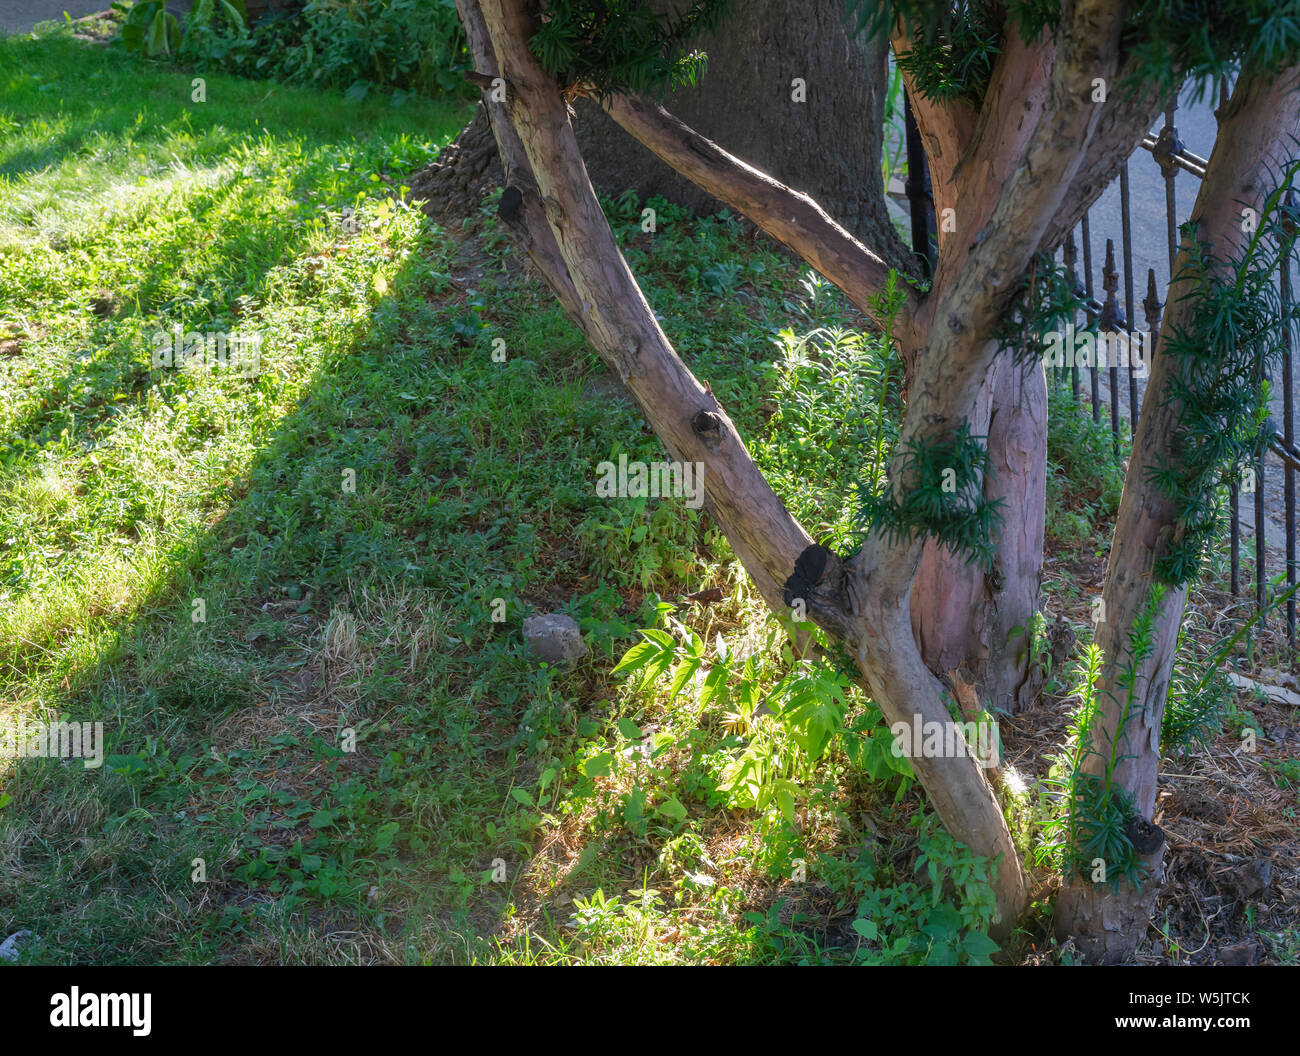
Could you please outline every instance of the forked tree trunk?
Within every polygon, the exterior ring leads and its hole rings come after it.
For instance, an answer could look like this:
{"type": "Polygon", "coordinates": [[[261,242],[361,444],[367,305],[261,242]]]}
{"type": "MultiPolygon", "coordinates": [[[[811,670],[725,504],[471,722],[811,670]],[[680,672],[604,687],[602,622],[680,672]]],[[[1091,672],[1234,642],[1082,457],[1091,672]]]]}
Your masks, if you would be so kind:
{"type": "MultiPolygon", "coordinates": [[[[917,578],[926,539],[872,530],[859,554],[846,561],[814,545],[768,487],[718,403],[684,367],[655,321],[600,212],[559,90],[528,51],[531,18],[526,0],[457,0],[483,83],[500,70],[508,83],[507,102],[487,105],[510,185],[519,192],[505,221],[594,347],[623,380],[673,457],[703,464],[706,502],[764,597],[779,612],[801,597],[811,617],[851,651],[864,684],[889,722],[947,724],[949,690],[928,667],[914,631],[917,578]]],[[[986,480],[986,489],[1006,488],[1010,499],[1001,553],[1003,570],[1029,583],[1021,555],[1035,568],[1042,520],[1024,519],[1023,508],[1041,504],[1042,472],[1034,470],[1042,422],[1024,409],[1046,406],[1042,368],[1009,368],[991,340],[1036,252],[1069,226],[1096,193],[1100,174],[1131,149],[1150,123],[1149,99],[1098,107],[1090,96],[1097,76],[1111,83],[1135,71],[1119,62],[1124,10],[1116,0],[1079,0],[1067,8],[1056,36],[1027,45],[1009,25],[981,113],[924,104],[917,108],[923,132],[946,145],[936,165],[955,204],[957,231],[942,238],[939,265],[929,294],[905,293],[895,330],[909,375],[907,408],[889,480],[895,500],[915,488],[904,445],[942,443],[961,427],[986,425],[995,465],[1006,466],[1005,479],[986,480]]],[[[615,99],[609,112],[678,170],[745,203],[744,212],[835,280],[868,314],[880,314],[869,293],[883,286],[888,265],[826,216],[816,203],[741,163],[645,101],[615,99]]],[[[1023,872],[995,796],[971,755],[937,757],[914,755],[915,771],[947,829],[976,853],[999,861],[994,883],[1000,920],[994,934],[1007,935],[1026,899],[1023,872]]],[[[1017,621],[1007,605],[992,612],[1005,626],[1017,621]]],[[[999,644],[986,628],[981,639],[991,654],[999,644]]]]}
{"type": "MultiPolygon", "coordinates": [[[[719,405],[687,371],[661,331],[617,247],[585,171],[561,94],[526,48],[531,22],[523,0],[458,0],[481,74],[504,70],[509,86],[503,115],[493,114],[494,126],[508,115],[508,129],[497,130],[511,184],[526,188],[535,180],[537,202],[545,214],[546,228],[526,227],[520,238],[570,308],[598,352],[618,372],[673,457],[703,464],[706,503],[771,607],[788,612],[784,586],[812,542],[775,497],[719,405]],[[516,134],[519,152],[511,159],[511,136],[516,134]]],[[[812,594],[823,581],[837,590],[843,586],[837,557],[810,571],[808,604],[814,617],[831,626],[856,654],[866,683],[889,722],[950,722],[942,687],[924,667],[912,639],[907,595],[920,550],[920,542],[903,547],[891,590],[861,601],[850,614],[820,603],[812,594]],[[857,611],[868,607],[878,623],[858,618],[857,611]]],[[[994,794],[971,754],[949,757],[913,757],[913,764],[944,825],[976,853],[999,861],[994,881],[999,919],[993,933],[1006,937],[1025,903],[1025,885],[1018,856],[994,794]]],[[[867,254],[863,262],[873,270],[886,271],[882,261],[867,254]]]]}
{"type": "MultiPolygon", "coordinates": [[[[853,269],[851,257],[828,267],[808,247],[825,244],[825,224],[800,230],[801,218],[780,216],[737,189],[733,172],[717,172],[705,179],[690,152],[711,138],[726,142],[728,161],[743,160],[780,183],[803,190],[840,227],[875,251],[889,265],[908,273],[914,264],[894,231],[885,206],[880,166],[886,44],[849,32],[839,0],[794,5],[788,0],[755,0],[739,8],[716,37],[699,42],[711,58],[701,85],[672,91],[667,102],[692,136],[666,136],[645,113],[630,113],[628,101],[606,100],[613,122],[592,101],[577,100],[573,120],[588,173],[596,186],[615,192],[631,186],[645,196],[659,194],[704,213],[729,204],[808,259],[864,310],[875,287],[853,269]],[[805,81],[806,101],[791,99],[795,77],[805,81]]],[[[981,403],[971,431],[990,436],[993,471],[986,492],[1019,512],[998,541],[994,569],[986,572],[933,545],[924,553],[912,604],[914,626],[926,663],[964,700],[974,695],[993,711],[1015,713],[1031,705],[1042,684],[1042,672],[1033,665],[1025,631],[1038,607],[1045,514],[1046,385],[1007,363],[990,374],[987,400],[981,403]]],[[[501,184],[500,164],[483,107],[435,162],[409,180],[412,191],[433,218],[449,223],[470,214],[488,192],[501,184]]],[[[953,165],[936,164],[935,196],[939,208],[957,204],[953,165]]],[[[954,131],[950,142],[933,147],[951,162],[968,143],[954,131]]]]}
{"type": "MultiPolygon", "coordinates": [[[[1095,752],[1084,765],[1089,774],[1102,775],[1111,744],[1120,746],[1112,784],[1130,795],[1139,818],[1151,824],[1156,801],[1161,726],[1187,590],[1169,589],[1152,624],[1150,655],[1135,660],[1129,648],[1134,626],[1150,601],[1156,563],[1167,552],[1177,530],[1178,507],[1151,483],[1154,468],[1178,462],[1180,404],[1172,394],[1187,365],[1163,352],[1167,336],[1185,329],[1200,293],[1188,276],[1179,274],[1188,261],[1185,247],[1178,259],[1133,446],[1108,565],[1096,642],[1106,658],[1097,691],[1102,711],[1091,740],[1095,752]],[[1135,674],[1131,702],[1124,684],[1127,670],[1135,674]],[[1126,703],[1130,719],[1121,722],[1126,703]]],[[[1249,236],[1243,230],[1243,209],[1254,208],[1258,216],[1297,131],[1300,72],[1293,68],[1276,77],[1242,75],[1220,117],[1219,133],[1190,219],[1197,224],[1197,238],[1219,260],[1234,256],[1249,236]]],[[[1090,959],[1114,963],[1131,955],[1146,934],[1162,874],[1164,842],[1158,829],[1142,834],[1158,846],[1139,856],[1151,878],[1138,887],[1122,882],[1117,894],[1084,878],[1068,878],[1057,902],[1057,933],[1072,936],[1090,959]]]]}
{"type": "MultiPolygon", "coordinates": [[[[989,573],[932,544],[926,549],[912,599],[913,624],[928,667],[951,682],[955,693],[965,699],[971,689],[990,709],[1016,713],[1031,704],[1041,684],[1041,673],[1031,664],[1023,633],[1038,606],[1045,514],[1047,392],[1042,367],[1036,363],[1016,364],[1005,355],[990,374],[971,421],[972,433],[989,436],[993,473],[986,483],[987,497],[1017,512],[999,537],[993,569],[989,573]]],[[[750,219],[771,236],[794,250],[844,291],[863,312],[884,323],[872,299],[881,286],[879,272],[859,266],[865,248],[806,197],[790,200],[788,189],[647,100],[615,96],[604,103],[614,120],[658,157],[750,219]]],[[[915,297],[907,296],[899,316],[906,321],[915,306],[915,297]]],[[[909,378],[915,366],[913,356],[903,359],[909,378]]]]}
{"type": "MultiPolygon", "coordinates": [[[[961,698],[975,697],[992,710],[1015,714],[1035,702],[1046,673],[1032,661],[1027,628],[1039,607],[1045,520],[1047,390],[1042,368],[1035,362],[1017,366],[1006,353],[986,375],[984,392],[972,411],[971,433],[988,436],[993,478],[985,484],[985,498],[1004,499],[1007,516],[990,572],[957,560],[936,544],[927,545],[913,591],[913,625],[928,668],[947,677],[961,698]]],[[[941,105],[928,100],[909,80],[912,103],[927,154],[938,216],[951,209],[954,232],[939,224],[941,268],[960,266],[972,233],[981,226],[1015,168],[1038,113],[1047,103],[1056,47],[1050,37],[1030,44],[1008,26],[999,62],[982,106],[988,120],[962,99],[941,105]]],[[[1060,208],[1042,234],[1039,249],[1054,249],[1112,180],[1135,146],[1135,133],[1150,127],[1161,105],[1154,88],[1112,93],[1096,118],[1088,162],[1075,170],[1060,208]]],[[[911,42],[899,31],[892,40],[896,54],[906,53],[911,42]]]]}

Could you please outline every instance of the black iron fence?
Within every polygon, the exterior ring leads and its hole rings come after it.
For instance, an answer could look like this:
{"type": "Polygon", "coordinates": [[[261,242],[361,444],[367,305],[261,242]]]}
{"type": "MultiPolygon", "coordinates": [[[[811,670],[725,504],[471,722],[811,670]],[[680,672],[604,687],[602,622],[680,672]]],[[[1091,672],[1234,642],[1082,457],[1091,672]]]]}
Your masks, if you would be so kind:
{"type": "MultiPolygon", "coordinates": [[[[1245,496],[1253,506],[1255,606],[1267,624],[1267,589],[1271,576],[1284,571],[1287,591],[1293,591],[1300,571],[1297,559],[1297,475],[1300,465],[1296,431],[1294,335],[1289,325],[1284,335],[1280,404],[1270,408],[1269,434],[1244,479],[1230,486],[1230,588],[1233,595],[1241,594],[1242,501],[1245,496]],[[1270,513],[1282,514],[1283,556],[1270,570],[1269,535],[1270,513]]],[[[1203,180],[1208,162],[1185,148],[1178,138],[1174,105],[1168,108],[1159,134],[1146,136],[1141,145],[1159,167],[1164,182],[1168,275],[1158,276],[1155,268],[1148,268],[1141,308],[1150,346],[1142,345],[1143,362],[1135,363],[1135,357],[1108,355],[1104,368],[1094,356],[1091,366],[1069,365],[1053,369],[1053,381],[1080,402],[1086,398],[1098,423],[1106,413],[1115,441],[1113,452],[1118,458],[1124,419],[1131,436],[1135,430],[1145,386],[1142,382],[1154,345],[1179,243],[1176,180],[1181,172],[1203,180]],[[1127,416],[1120,412],[1127,401],[1127,416]]],[[[1123,335],[1128,347],[1143,339],[1135,326],[1135,278],[1129,161],[1125,162],[1118,177],[1120,257],[1117,267],[1114,237],[1106,237],[1099,296],[1094,280],[1094,237],[1092,217],[1085,212],[1076,232],[1070,231],[1060,249],[1060,258],[1085,303],[1088,323],[1096,321],[1099,333],[1123,335]],[[1119,300],[1119,282],[1123,278],[1123,305],[1119,300]],[[1082,246],[1082,274],[1077,270],[1082,246]]],[[[928,276],[934,267],[934,214],[928,174],[909,106],[906,112],[908,173],[906,188],[911,208],[913,245],[928,276]]],[[[1289,645],[1296,646],[1297,604],[1294,591],[1286,602],[1285,617],[1289,645]]],[[[1292,279],[1288,265],[1277,274],[1283,306],[1292,304],[1292,279]]],[[[1220,85],[1220,103],[1226,95],[1226,85],[1220,85]]]]}

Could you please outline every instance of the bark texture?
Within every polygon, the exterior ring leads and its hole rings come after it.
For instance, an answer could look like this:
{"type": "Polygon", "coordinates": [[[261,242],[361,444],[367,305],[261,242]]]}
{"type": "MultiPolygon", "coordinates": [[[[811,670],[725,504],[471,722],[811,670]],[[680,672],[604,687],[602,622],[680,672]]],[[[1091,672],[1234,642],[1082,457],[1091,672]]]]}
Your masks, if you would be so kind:
{"type": "Polygon", "coordinates": [[[1002,502],[1005,516],[991,571],[965,561],[932,540],[926,544],[914,584],[911,609],[913,630],[928,668],[947,677],[958,699],[968,699],[972,693],[988,710],[1016,714],[1030,707],[1042,687],[1044,674],[1029,655],[1027,627],[1039,607],[1045,524],[1047,389],[1044,369],[1037,359],[1017,364],[1009,354],[998,355],[972,408],[971,432],[987,436],[993,472],[984,482],[984,498],[1002,502]]]}
{"type": "Polygon", "coordinates": [[[489,193],[502,185],[503,175],[500,157],[485,104],[479,103],[473,117],[453,142],[441,150],[435,161],[406,180],[413,199],[425,201],[424,212],[438,222],[447,225],[472,214],[489,193]]]}
{"type": "MultiPolygon", "coordinates": [[[[1111,780],[1131,796],[1138,816],[1154,822],[1161,728],[1177,638],[1185,606],[1186,588],[1168,590],[1154,620],[1150,655],[1134,659],[1129,648],[1131,631],[1150,600],[1156,563],[1176,536],[1179,511],[1175,503],[1155,488],[1149,475],[1156,467],[1177,461],[1177,426],[1182,406],[1172,395],[1172,384],[1186,368],[1182,361],[1163,353],[1167,336],[1184,329],[1201,291],[1182,269],[1187,260],[1185,245],[1179,254],[1134,441],[1103,588],[1103,617],[1095,635],[1105,659],[1098,690],[1102,713],[1091,740],[1096,753],[1085,764],[1090,773],[1101,775],[1110,743],[1123,746],[1111,780]],[[1134,671],[1132,701],[1123,683],[1127,671],[1134,671]]],[[[1219,113],[1219,133],[1190,219],[1198,224],[1197,237],[1219,260],[1235,256],[1243,241],[1242,208],[1260,209],[1300,127],[1300,70],[1292,69],[1277,77],[1241,76],[1226,107],[1219,113]]],[[[1163,842],[1142,859],[1152,877],[1139,888],[1124,883],[1116,895],[1075,878],[1064,887],[1058,901],[1056,927],[1061,935],[1071,935],[1090,959],[1112,963],[1130,956],[1144,936],[1162,875],[1163,842]]]]}
{"type": "MultiPolygon", "coordinates": [[[[887,63],[885,46],[852,36],[842,19],[842,0],[750,0],[738,5],[716,36],[696,42],[709,56],[709,67],[699,83],[669,93],[664,104],[687,125],[769,176],[810,196],[842,227],[891,265],[907,272],[915,267],[910,253],[889,220],[880,165],[887,63]],[[807,82],[807,102],[793,102],[791,83],[796,76],[807,82]]],[[[657,194],[706,215],[732,204],[692,182],[620,129],[595,101],[578,99],[572,119],[591,181],[609,194],[634,188],[644,199],[657,194]]],[[[445,149],[436,161],[408,181],[415,197],[427,199],[426,213],[443,223],[461,219],[476,210],[484,195],[501,185],[501,173],[485,111],[481,107],[453,145],[445,149]]]]}
{"type": "MultiPolygon", "coordinates": [[[[806,193],[843,227],[894,266],[906,271],[912,267],[911,255],[895,232],[884,206],[881,166],[884,94],[887,86],[887,44],[854,35],[845,20],[843,0],[742,0],[714,36],[703,36],[696,45],[710,56],[707,71],[696,86],[683,86],[666,94],[662,105],[685,124],[780,182],[806,193]],[[792,82],[798,77],[806,84],[806,101],[794,102],[792,82]]],[[[703,214],[716,212],[720,204],[711,193],[702,189],[623,134],[593,101],[578,101],[574,119],[580,148],[594,184],[609,192],[636,187],[643,196],[660,195],[703,214]]]]}

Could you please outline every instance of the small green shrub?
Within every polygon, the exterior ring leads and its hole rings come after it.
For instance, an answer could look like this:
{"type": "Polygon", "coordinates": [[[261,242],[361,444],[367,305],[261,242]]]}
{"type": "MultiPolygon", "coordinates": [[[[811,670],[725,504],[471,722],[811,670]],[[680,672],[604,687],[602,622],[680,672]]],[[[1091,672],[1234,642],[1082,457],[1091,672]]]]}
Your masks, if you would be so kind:
{"type": "MultiPolygon", "coordinates": [[[[1114,453],[1114,437],[1107,422],[1095,422],[1087,405],[1076,404],[1069,394],[1053,387],[1049,394],[1046,507],[1047,511],[1046,531],[1049,538],[1064,546],[1078,548],[1109,534],[1105,526],[1117,515],[1124,479],[1123,463],[1114,453]]],[[[1127,441],[1123,441],[1120,451],[1121,456],[1126,453],[1127,441]]]]}
{"type": "Polygon", "coordinates": [[[453,0],[307,0],[298,10],[274,11],[248,27],[244,0],[196,0],[182,22],[166,12],[163,0],[143,0],[132,5],[120,0],[112,6],[124,16],[118,39],[121,46],[152,58],[171,58],[197,68],[210,68],[260,79],[271,79],[293,84],[345,89],[358,102],[373,90],[393,93],[393,105],[401,105],[405,93],[448,94],[471,98],[475,91],[459,74],[469,66],[466,43],[453,0]]]}

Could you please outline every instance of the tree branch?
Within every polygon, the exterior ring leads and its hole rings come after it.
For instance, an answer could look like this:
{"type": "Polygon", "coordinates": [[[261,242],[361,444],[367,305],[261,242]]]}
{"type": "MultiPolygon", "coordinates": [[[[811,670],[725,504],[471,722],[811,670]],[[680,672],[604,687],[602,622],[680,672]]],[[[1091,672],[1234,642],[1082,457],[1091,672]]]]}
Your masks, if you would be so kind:
{"type": "Polygon", "coordinates": [[[586,172],[562,95],[527,47],[533,27],[525,0],[456,0],[467,23],[480,17],[501,68],[508,69],[513,90],[505,103],[525,163],[535,180],[542,216],[526,220],[530,245],[555,245],[559,259],[542,257],[552,286],[571,284],[583,333],[627,387],[673,459],[702,466],[706,504],[769,605],[777,612],[784,610],[783,587],[799,555],[812,541],[775,495],[719,403],[686,368],[663,333],[619,249],[586,172]]]}
{"type": "MultiPolygon", "coordinates": [[[[942,434],[966,416],[981,379],[997,350],[990,339],[1008,302],[1080,170],[1097,163],[1090,156],[1091,141],[1105,106],[1091,101],[1093,78],[1101,76],[1112,82],[1116,70],[1119,38],[1123,23],[1123,6],[1114,0],[1084,0],[1071,11],[1072,18],[1058,30],[1056,55],[1042,112],[1015,158],[1012,174],[999,186],[985,189],[988,200],[973,209],[975,215],[987,218],[978,229],[959,225],[960,241],[953,240],[953,251],[941,257],[932,292],[921,309],[918,328],[944,344],[944,354],[920,357],[929,366],[929,376],[917,380],[935,403],[948,407],[950,416],[926,415],[924,430],[942,434]]],[[[1010,94],[1001,105],[1013,109],[1021,104],[1010,94]]],[[[991,126],[1011,128],[1010,122],[991,122],[991,126]]]]}
{"type": "Polygon", "coordinates": [[[476,69],[470,79],[484,90],[483,100],[501,159],[506,186],[516,188],[522,199],[511,215],[501,217],[575,324],[590,338],[578,295],[544,215],[533,175],[522,145],[506,114],[504,105],[487,94],[499,70],[488,32],[478,5],[472,0],[455,0],[476,69]]]}
{"type": "MultiPolygon", "coordinates": [[[[936,215],[957,204],[957,170],[973,136],[979,115],[973,106],[961,99],[948,102],[940,102],[926,98],[917,88],[911,76],[900,68],[914,117],[923,142],[930,175],[936,215]]],[[[891,36],[891,43],[896,59],[902,59],[911,51],[911,42],[900,19],[891,36]]]]}
{"type": "MultiPolygon", "coordinates": [[[[1088,149],[1098,163],[1079,170],[1042,238],[1040,248],[1046,250],[1054,249],[1113,181],[1123,165],[1140,145],[1142,138],[1152,126],[1161,111],[1161,100],[1155,87],[1143,86],[1128,92],[1119,92],[1113,86],[1104,108],[1088,149]]],[[[1130,63],[1116,75],[1116,84],[1123,83],[1137,64],[1130,63]]]]}
{"type": "MultiPolygon", "coordinates": [[[[769,235],[789,248],[845,293],[851,302],[880,326],[885,322],[872,299],[885,285],[890,266],[834,221],[810,196],[790,188],[729,153],[670,114],[666,109],[642,97],[618,95],[605,98],[602,106],[621,127],[673,169],[748,218],[769,235]]],[[[904,325],[919,301],[908,287],[900,314],[904,325]]]]}

